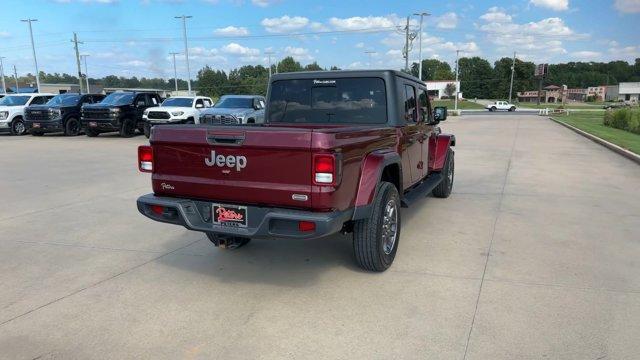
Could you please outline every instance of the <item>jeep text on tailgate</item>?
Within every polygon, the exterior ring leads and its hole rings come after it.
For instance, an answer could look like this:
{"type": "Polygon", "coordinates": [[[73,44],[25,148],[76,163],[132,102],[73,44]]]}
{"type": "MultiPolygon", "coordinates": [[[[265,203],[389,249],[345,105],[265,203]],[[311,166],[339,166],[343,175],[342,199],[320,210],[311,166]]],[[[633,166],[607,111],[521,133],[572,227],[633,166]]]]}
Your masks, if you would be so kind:
{"type": "Polygon", "coordinates": [[[437,197],[448,197],[453,187],[455,136],[441,133],[438,123],[446,119],[446,108],[432,109],[425,84],[406,74],[390,71],[371,71],[307,72],[274,75],[270,80],[264,124],[232,127],[211,125],[165,126],[154,129],[149,146],[140,146],[138,152],[139,170],[151,173],[153,193],[139,197],[137,204],[139,211],[153,220],[181,225],[189,229],[204,232],[216,246],[235,249],[254,239],[319,238],[339,232],[352,232],[355,257],[360,267],[373,271],[384,271],[393,263],[398,246],[401,227],[400,207],[407,207],[417,198],[432,193],[437,197]]]}

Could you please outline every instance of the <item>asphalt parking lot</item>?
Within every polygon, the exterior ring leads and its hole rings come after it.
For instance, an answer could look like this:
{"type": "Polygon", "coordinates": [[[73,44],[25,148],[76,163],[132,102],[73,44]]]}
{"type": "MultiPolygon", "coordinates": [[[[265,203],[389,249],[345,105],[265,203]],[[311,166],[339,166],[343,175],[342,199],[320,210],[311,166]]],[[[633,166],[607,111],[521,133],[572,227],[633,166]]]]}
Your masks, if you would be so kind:
{"type": "Polygon", "coordinates": [[[403,212],[403,230],[396,261],[388,272],[375,274],[359,271],[352,258],[350,238],[342,236],[313,241],[256,241],[235,252],[216,250],[203,235],[179,227],[152,222],[137,213],[135,198],[150,191],[149,175],[136,172],[136,147],[147,140],[141,136],[129,139],[46,136],[42,138],[0,136],[0,341],[0,359],[95,358],[290,359],[632,359],[640,352],[640,166],[542,117],[503,115],[451,117],[442,127],[457,134],[456,177],[453,195],[447,199],[426,198],[403,212]]]}

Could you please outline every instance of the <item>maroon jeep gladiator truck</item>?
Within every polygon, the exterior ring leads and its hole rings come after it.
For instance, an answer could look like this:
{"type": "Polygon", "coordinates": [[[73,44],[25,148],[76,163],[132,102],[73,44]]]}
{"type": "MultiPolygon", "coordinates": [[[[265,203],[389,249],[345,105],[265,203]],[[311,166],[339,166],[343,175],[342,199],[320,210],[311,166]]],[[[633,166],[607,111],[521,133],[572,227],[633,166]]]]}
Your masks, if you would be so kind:
{"type": "Polygon", "coordinates": [[[217,247],[238,248],[253,239],[320,238],[340,232],[353,233],[353,247],[356,261],[364,270],[384,272],[392,263],[398,248],[401,226],[400,208],[409,206],[413,200],[431,193],[436,197],[446,198],[451,194],[454,177],[454,135],[442,133],[437,123],[446,119],[446,108],[432,108],[425,83],[412,76],[393,70],[333,71],[288,73],[273,75],[269,84],[264,124],[231,126],[215,125],[170,125],[153,128],[149,146],[139,146],[138,165],[141,171],[151,173],[153,193],[138,198],[137,207],[142,214],[156,221],[174,224],[205,233],[217,247]]]}

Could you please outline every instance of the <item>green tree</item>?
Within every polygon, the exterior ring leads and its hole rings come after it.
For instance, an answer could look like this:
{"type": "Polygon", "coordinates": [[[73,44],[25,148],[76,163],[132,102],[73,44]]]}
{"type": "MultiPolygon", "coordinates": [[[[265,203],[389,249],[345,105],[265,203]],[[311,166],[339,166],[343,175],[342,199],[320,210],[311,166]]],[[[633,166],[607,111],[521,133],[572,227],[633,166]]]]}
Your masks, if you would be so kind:
{"type": "Polygon", "coordinates": [[[488,61],[479,57],[473,57],[469,58],[459,58],[459,78],[461,82],[461,88],[460,90],[465,98],[486,98],[490,97],[492,93],[491,88],[494,82],[493,75],[493,69],[488,61]]]}
{"type": "Polygon", "coordinates": [[[298,72],[303,70],[303,69],[300,63],[296,61],[292,57],[288,56],[290,57],[285,57],[283,60],[278,63],[277,68],[279,73],[290,72],[298,72]]]}
{"type": "Polygon", "coordinates": [[[304,68],[305,71],[323,71],[324,69],[320,67],[317,63],[318,62],[314,62],[310,64],[307,64],[304,68]]]}
{"type": "MultiPolygon", "coordinates": [[[[455,78],[455,75],[450,66],[447,62],[442,61],[435,59],[423,59],[422,62],[422,73],[423,81],[438,80],[451,80],[455,78]]],[[[411,74],[417,77],[419,73],[418,63],[413,63],[411,66],[411,74]]]]}

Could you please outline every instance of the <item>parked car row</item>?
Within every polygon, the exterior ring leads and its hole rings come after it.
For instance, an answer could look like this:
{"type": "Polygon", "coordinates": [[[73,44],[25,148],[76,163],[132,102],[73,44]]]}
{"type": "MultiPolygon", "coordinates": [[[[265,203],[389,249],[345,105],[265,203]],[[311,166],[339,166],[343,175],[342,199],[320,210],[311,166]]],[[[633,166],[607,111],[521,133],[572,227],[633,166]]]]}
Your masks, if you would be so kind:
{"type": "Polygon", "coordinates": [[[22,135],[29,133],[35,136],[40,136],[46,133],[61,132],[68,136],[75,136],[83,132],[91,138],[107,132],[117,132],[123,137],[134,136],[137,130],[149,137],[153,126],[171,124],[197,124],[202,123],[228,125],[236,125],[264,122],[265,97],[254,95],[224,95],[215,105],[211,98],[202,96],[186,96],[172,97],[163,101],[158,94],[151,92],[115,92],[107,96],[100,94],[84,94],[68,93],[56,95],[52,94],[16,94],[8,95],[0,99],[0,132],[9,132],[14,135],[22,135]]]}

